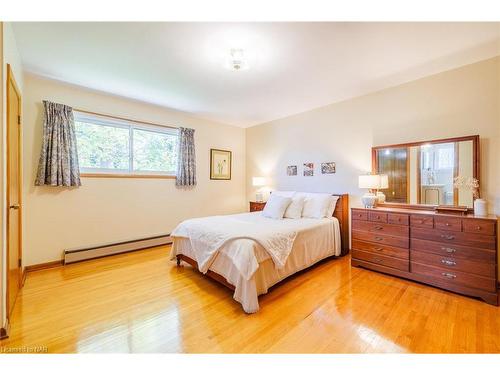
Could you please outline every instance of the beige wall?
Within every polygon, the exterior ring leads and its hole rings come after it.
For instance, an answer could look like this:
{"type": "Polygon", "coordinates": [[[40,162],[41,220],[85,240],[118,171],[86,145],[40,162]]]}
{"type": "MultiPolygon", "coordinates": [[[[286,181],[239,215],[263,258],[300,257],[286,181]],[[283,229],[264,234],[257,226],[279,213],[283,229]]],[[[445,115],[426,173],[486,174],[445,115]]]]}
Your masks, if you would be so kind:
{"type": "Polygon", "coordinates": [[[245,130],[194,118],[186,114],[49,80],[26,74],[25,79],[24,110],[24,206],[25,210],[24,243],[25,265],[31,265],[61,259],[63,249],[137,238],[170,232],[183,219],[199,216],[240,212],[246,208],[245,193],[245,130]],[[80,188],[35,187],[34,182],[41,145],[42,129],[42,103],[44,99],[61,102],[74,107],[108,114],[169,125],[191,127],[195,129],[198,186],[194,189],[185,191],[175,187],[175,179],[84,178],[80,188]],[[213,181],[209,179],[209,148],[227,149],[233,151],[232,181],[213,181]]]}
{"type": "Polygon", "coordinates": [[[364,193],[357,186],[357,176],[371,170],[371,147],[382,145],[477,134],[481,136],[481,179],[482,195],[488,200],[490,212],[500,215],[500,90],[500,58],[497,57],[411,82],[375,93],[330,105],[247,129],[247,196],[252,199],[255,190],[250,183],[250,176],[269,176],[273,188],[284,189],[345,193],[351,194],[351,205],[359,205],[360,196],[364,193]],[[337,163],[337,173],[333,175],[319,175],[319,163],[333,161],[337,163]],[[302,177],[302,162],[315,162],[315,177],[302,177]],[[286,165],[299,165],[299,177],[286,177],[286,165]]]}
{"type": "Polygon", "coordinates": [[[7,213],[6,206],[6,130],[6,86],[7,74],[6,65],[10,64],[19,89],[23,94],[23,70],[20,57],[12,28],[10,23],[3,23],[3,32],[1,38],[3,45],[1,49],[3,54],[2,63],[3,72],[1,72],[2,80],[2,112],[2,125],[0,131],[1,147],[2,151],[0,157],[0,178],[1,182],[0,189],[1,198],[0,202],[2,227],[1,225],[1,246],[2,260],[1,269],[3,273],[1,280],[2,287],[1,290],[2,295],[1,302],[2,322],[4,322],[6,316],[5,311],[5,299],[6,275],[5,271],[6,243],[6,225],[5,227],[7,213]]]}

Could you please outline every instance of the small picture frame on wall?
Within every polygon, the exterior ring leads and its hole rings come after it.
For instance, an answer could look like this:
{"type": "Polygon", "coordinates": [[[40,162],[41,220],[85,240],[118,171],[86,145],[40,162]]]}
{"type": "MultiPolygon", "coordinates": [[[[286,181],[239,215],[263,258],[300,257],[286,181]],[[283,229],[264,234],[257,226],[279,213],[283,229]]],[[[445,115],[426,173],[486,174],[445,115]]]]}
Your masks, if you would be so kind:
{"type": "Polygon", "coordinates": [[[231,172],[232,156],[232,152],[227,150],[214,149],[210,149],[210,179],[215,180],[231,180],[231,172]]]}
{"type": "Polygon", "coordinates": [[[304,166],[303,175],[306,176],[313,176],[314,174],[314,163],[304,163],[303,166],[304,166]]]}
{"type": "Polygon", "coordinates": [[[297,176],[297,167],[296,165],[292,165],[287,167],[287,176],[297,176]]]}
{"type": "Polygon", "coordinates": [[[334,162],[328,162],[324,163],[321,163],[321,173],[324,174],[332,174],[336,173],[336,163],[334,162]]]}

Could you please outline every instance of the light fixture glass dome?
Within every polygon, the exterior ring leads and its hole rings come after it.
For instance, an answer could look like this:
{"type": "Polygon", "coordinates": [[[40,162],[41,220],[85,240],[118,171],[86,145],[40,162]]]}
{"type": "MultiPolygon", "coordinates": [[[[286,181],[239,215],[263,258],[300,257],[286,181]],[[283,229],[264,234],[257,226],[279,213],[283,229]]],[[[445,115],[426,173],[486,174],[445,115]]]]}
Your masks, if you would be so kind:
{"type": "Polygon", "coordinates": [[[230,48],[228,56],[225,62],[225,67],[230,70],[235,71],[240,71],[249,69],[249,65],[247,59],[246,59],[244,50],[240,48],[230,48]]]}

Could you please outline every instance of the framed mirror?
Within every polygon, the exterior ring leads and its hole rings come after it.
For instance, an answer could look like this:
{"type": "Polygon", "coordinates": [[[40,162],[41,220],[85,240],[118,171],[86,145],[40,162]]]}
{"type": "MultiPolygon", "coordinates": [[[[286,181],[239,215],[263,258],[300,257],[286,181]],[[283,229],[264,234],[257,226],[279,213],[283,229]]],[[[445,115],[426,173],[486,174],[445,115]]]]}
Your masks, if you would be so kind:
{"type": "Polygon", "coordinates": [[[474,199],[472,190],[465,185],[469,184],[475,179],[479,180],[479,135],[463,137],[372,147],[372,172],[376,174],[383,174],[388,176],[388,188],[380,190],[386,195],[386,205],[398,204],[415,206],[432,207],[442,205],[465,206],[472,209],[474,199]]]}

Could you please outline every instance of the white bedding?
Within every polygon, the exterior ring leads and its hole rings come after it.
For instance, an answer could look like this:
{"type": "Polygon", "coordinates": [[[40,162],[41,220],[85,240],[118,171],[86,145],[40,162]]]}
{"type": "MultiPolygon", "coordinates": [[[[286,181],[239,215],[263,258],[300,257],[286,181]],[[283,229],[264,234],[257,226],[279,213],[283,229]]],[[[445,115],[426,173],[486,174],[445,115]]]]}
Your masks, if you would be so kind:
{"type": "Polygon", "coordinates": [[[291,222],[263,217],[259,211],[258,215],[248,213],[231,215],[205,217],[186,220],[179,224],[171,234],[172,238],[180,237],[189,238],[199,269],[203,273],[207,272],[212,261],[224,244],[240,239],[250,239],[260,244],[274,261],[277,268],[283,268],[290,252],[297,233],[296,226],[291,222]]]}
{"type": "Polygon", "coordinates": [[[339,222],[336,218],[313,219],[309,218],[275,220],[263,217],[261,211],[243,214],[220,216],[198,219],[188,220],[186,225],[177,227],[173,234],[172,260],[180,253],[204,264],[200,269],[204,273],[210,269],[225,277],[228,282],[235,286],[234,299],[241,303],[245,312],[250,313],[258,311],[258,295],[265,293],[273,285],[285,278],[329,256],[341,254],[339,222]],[[277,238],[288,238],[287,245],[278,250],[278,257],[269,242],[277,238]],[[203,236],[199,233],[206,233],[207,240],[215,236],[218,245],[203,248],[203,236]],[[216,224],[217,230],[210,232],[209,224],[216,224]],[[248,226],[252,229],[244,233],[242,225],[248,226]],[[224,223],[230,229],[224,234],[224,223]],[[195,235],[195,239],[189,237],[193,231],[195,235]],[[287,257],[281,257],[286,253],[287,257]],[[286,247],[291,244],[290,249],[286,247]]]}

